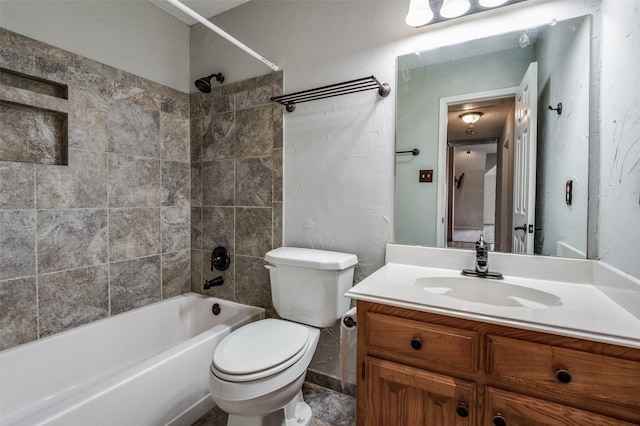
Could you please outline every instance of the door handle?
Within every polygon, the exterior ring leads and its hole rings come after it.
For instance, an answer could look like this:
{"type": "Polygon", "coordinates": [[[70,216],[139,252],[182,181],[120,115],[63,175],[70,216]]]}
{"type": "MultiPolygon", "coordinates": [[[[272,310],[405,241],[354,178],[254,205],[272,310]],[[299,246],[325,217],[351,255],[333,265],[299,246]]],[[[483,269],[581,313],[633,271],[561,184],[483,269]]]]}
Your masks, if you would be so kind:
{"type": "Polygon", "coordinates": [[[527,228],[527,224],[525,223],[524,225],[520,226],[518,226],[514,227],[515,232],[516,231],[521,230],[526,232],[527,228]]]}

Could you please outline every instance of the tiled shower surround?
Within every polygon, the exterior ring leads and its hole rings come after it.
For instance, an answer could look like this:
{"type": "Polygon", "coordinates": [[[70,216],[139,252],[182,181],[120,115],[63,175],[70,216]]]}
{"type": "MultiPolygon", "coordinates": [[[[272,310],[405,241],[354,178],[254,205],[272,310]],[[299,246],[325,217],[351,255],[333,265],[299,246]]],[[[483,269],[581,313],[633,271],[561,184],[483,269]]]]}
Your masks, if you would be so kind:
{"type": "MultiPolygon", "coordinates": [[[[0,68],[68,85],[68,166],[0,161],[0,349],[5,349],[185,292],[194,291],[271,309],[269,281],[262,259],[265,252],[282,244],[282,109],[268,99],[282,92],[282,72],[215,88],[211,94],[186,94],[134,75],[0,28],[0,68]],[[219,244],[227,247],[232,254],[231,268],[222,273],[210,271],[210,251],[219,244]],[[225,284],[204,292],[203,280],[223,275],[225,284]]],[[[3,114],[1,126],[19,126],[3,114]]]]}
{"type": "MultiPolygon", "coordinates": [[[[0,28],[0,67],[21,73],[68,85],[68,166],[0,161],[0,349],[4,349],[188,291],[190,287],[190,192],[189,95],[0,28]]],[[[3,114],[0,118],[3,128],[19,127],[14,132],[33,132],[32,128],[3,114]]]]}
{"type": "Polygon", "coordinates": [[[211,93],[205,94],[199,92],[191,94],[191,156],[192,160],[191,215],[191,268],[192,290],[242,303],[266,308],[269,316],[273,315],[269,278],[263,258],[266,252],[282,245],[282,179],[283,137],[282,132],[283,110],[281,106],[270,101],[271,97],[282,93],[283,73],[278,72],[232,84],[214,87],[211,93]],[[231,254],[231,265],[227,271],[211,270],[211,252],[217,246],[226,247],[231,254]],[[224,285],[203,291],[204,281],[219,276],[223,277],[224,285]]]}

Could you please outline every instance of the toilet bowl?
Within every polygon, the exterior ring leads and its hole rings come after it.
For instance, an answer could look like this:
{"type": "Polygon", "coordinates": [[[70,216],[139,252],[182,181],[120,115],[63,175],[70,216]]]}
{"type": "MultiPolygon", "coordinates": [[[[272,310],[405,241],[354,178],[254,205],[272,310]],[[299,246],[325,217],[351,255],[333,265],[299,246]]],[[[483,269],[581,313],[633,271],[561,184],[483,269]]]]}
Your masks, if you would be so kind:
{"type": "Polygon", "coordinates": [[[304,402],[301,391],[307,370],[316,349],[321,331],[314,327],[326,327],[333,324],[349,307],[349,300],[343,295],[352,285],[356,256],[351,254],[308,249],[287,247],[269,251],[265,257],[269,271],[274,308],[283,319],[266,319],[245,325],[225,337],[215,350],[209,373],[209,387],[212,397],[220,409],[229,414],[227,426],[309,426],[313,410],[304,402]]]}
{"type": "Polygon", "coordinates": [[[266,319],[242,327],[222,341],[215,353],[209,376],[209,387],[212,397],[220,408],[230,414],[228,425],[257,426],[308,425],[311,417],[311,410],[302,399],[301,390],[305,375],[318,343],[320,331],[314,328],[286,321],[274,319],[266,319]]]}

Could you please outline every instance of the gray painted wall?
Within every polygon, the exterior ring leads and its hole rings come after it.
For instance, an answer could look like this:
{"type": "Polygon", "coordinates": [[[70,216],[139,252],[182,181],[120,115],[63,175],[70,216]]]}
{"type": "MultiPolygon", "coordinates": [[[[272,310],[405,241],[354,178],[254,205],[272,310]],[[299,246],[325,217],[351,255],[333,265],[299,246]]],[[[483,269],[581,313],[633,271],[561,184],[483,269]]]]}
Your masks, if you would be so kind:
{"type": "Polygon", "coordinates": [[[589,107],[589,44],[591,40],[588,22],[577,26],[575,22],[562,22],[551,28],[548,38],[543,38],[536,43],[537,56],[548,59],[540,62],[538,84],[539,96],[538,115],[541,131],[538,135],[538,170],[544,170],[538,175],[536,224],[543,229],[536,235],[536,253],[556,255],[558,241],[564,243],[587,255],[587,218],[581,213],[588,210],[589,107]],[[565,203],[565,185],[567,180],[573,180],[573,198],[570,206],[565,203]],[[563,112],[560,116],[547,110],[548,105],[556,106],[559,102],[563,102],[563,112]]]}

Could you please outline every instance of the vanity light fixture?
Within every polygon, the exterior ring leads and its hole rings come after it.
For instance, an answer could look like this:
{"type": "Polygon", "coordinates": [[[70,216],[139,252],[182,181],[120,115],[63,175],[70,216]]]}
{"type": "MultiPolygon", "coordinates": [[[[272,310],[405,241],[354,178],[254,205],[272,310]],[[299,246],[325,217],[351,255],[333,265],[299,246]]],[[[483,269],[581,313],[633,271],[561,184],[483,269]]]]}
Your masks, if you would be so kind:
{"type": "Polygon", "coordinates": [[[477,122],[483,114],[482,112],[467,112],[465,113],[459,115],[459,116],[464,123],[469,124],[473,124],[477,122]]]}
{"type": "Polygon", "coordinates": [[[405,21],[409,26],[420,27],[484,11],[506,6],[528,0],[409,0],[409,9],[405,21]]]}

